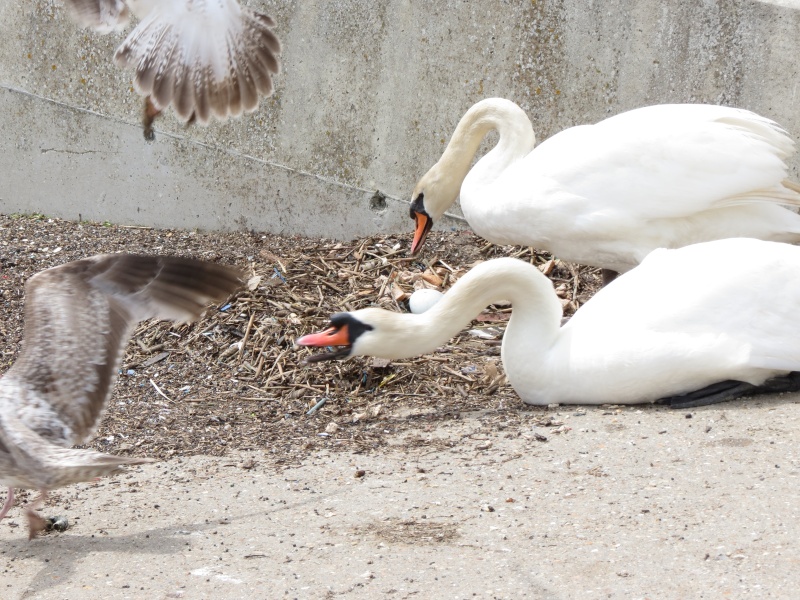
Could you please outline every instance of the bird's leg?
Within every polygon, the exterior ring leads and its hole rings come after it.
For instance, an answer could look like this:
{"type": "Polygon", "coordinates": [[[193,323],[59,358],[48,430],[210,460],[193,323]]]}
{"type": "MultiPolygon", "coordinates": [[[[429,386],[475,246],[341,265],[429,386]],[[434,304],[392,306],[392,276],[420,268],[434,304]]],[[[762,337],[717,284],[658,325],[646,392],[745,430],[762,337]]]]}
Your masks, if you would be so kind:
{"type": "Polygon", "coordinates": [[[783,376],[779,376],[769,379],[755,389],[758,391],[755,393],[775,393],[795,391],[800,390],[800,372],[795,371],[783,376]]]}
{"type": "Polygon", "coordinates": [[[731,380],[723,381],[689,393],[659,400],[656,402],[669,404],[671,408],[683,409],[707,405],[735,399],[742,396],[748,396],[767,393],[777,393],[793,391],[800,391],[800,372],[791,372],[786,375],[772,378],[757,386],[743,382],[731,380]]]}
{"type": "Polygon", "coordinates": [[[0,519],[1,521],[12,507],[14,503],[14,492],[13,487],[9,487],[8,490],[7,498],[3,506],[0,510],[0,519]]]}
{"type": "Polygon", "coordinates": [[[41,490],[39,495],[24,508],[28,520],[29,528],[29,540],[31,540],[38,535],[41,531],[45,530],[47,522],[36,511],[42,507],[47,497],[47,490],[41,490]]]}
{"type": "Polygon", "coordinates": [[[145,105],[143,118],[144,136],[147,141],[153,141],[155,137],[153,125],[155,119],[161,112],[153,103],[149,95],[145,99],[145,105]]]}
{"type": "Polygon", "coordinates": [[[618,276],[618,272],[608,269],[603,268],[601,271],[602,281],[602,285],[605,286],[611,282],[618,276]]]}
{"type": "Polygon", "coordinates": [[[658,400],[657,402],[667,404],[674,409],[683,409],[709,405],[735,399],[743,395],[754,392],[755,386],[744,382],[732,380],[727,380],[710,385],[695,391],[658,400]]]}

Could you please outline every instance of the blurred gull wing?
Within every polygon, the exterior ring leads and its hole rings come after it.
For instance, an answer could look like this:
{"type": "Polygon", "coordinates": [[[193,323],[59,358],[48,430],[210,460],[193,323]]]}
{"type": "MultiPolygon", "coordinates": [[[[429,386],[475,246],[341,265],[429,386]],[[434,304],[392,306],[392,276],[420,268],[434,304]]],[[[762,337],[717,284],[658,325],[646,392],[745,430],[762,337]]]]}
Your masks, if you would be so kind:
{"type": "Polygon", "coordinates": [[[19,358],[0,381],[0,410],[16,409],[18,417],[36,433],[54,442],[69,445],[82,441],[93,431],[112,388],[125,346],[136,323],[147,318],[186,320],[197,317],[211,301],[221,301],[240,286],[242,274],[235,269],[202,261],[183,258],[118,254],[96,256],[52,268],[33,276],[26,285],[24,340],[19,358]]]}
{"type": "Polygon", "coordinates": [[[13,486],[48,490],[113,474],[123,466],[151,463],[153,459],[109,455],[100,453],[93,450],[64,448],[43,438],[27,427],[11,410],[4,414],[0,414],[0,473],[5,481],[13,486]]]}
{"type": "Polygon", "coordinates": [[[95,256],[42,271],[29,279],[26,285],[25,319],[23,348],[16,362],[0,380],[0,482],[9,487],[7,500],[0,511],[1,519],[14,503],[13,487],[36,487],[42,493],[25,508],[31,539],[46,526],[36,510],[46,499],[48,490],[117,471],[121,466],[145,463],[147,459],[112,456],[85,449],[70,449],[71,445],[83,442],[94,430],[111,391],[125,346],[136,323],[147,318],[186,320],[199,316],[210,301],[221,301],[241,285],[244,275],[235,269],[206,262],[183,258],[118,254],[95,256]]]}
{"type": "Polygon", "coordinates": [[[205,125],[213,116],[222,120],[256,110],[261,97],[271,95],[273,88],[272,77],[280,71],[280,42],[272,31],[275,23],[269,16],[239,5],[236,0],[164,0],[151,8],[117,50],[115,59],[118,66],[135,68],[135,87],[140,94],[150,97],[156,109],[161,110],[172,104],[179,118],[185,122],[194,119],[205,125]]]}
{"type": "Polygon", "coordinates": [[[128,7],[123,0],[64,0],[73,18],[80,26],[91,28],[103,34],[116,30],[121,29],[127,25],[130,15],[128,7]]]}

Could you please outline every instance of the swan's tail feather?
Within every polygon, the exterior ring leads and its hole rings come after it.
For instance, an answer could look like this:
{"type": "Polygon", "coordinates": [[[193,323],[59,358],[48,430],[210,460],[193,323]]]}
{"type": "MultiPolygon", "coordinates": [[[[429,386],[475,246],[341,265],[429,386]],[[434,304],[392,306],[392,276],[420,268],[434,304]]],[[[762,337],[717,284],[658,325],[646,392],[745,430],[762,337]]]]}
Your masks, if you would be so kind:
{"type": "Polygon", "coordinates": [[[782,180],[782,185],[795,193],[800,194],[800,184],[787,179],[782,180]]]}
{"type": "Polygon", "coordinates": [[[745,193],[727,197],[724,200],[724,206],[729,206],[746,205],[761,202],[771,202],[784,205],[800,207],[800,184],[795,183],[785,179],[780,186],[766,189],[752,190],[745,193]]]}

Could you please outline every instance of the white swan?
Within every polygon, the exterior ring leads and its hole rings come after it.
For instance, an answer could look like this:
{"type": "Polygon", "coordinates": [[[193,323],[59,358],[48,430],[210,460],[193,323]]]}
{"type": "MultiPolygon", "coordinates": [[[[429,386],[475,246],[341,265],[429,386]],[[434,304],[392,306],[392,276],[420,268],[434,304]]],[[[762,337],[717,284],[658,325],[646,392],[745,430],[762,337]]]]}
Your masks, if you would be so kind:
{"type": "Polygon", "coordinates": [[[152,137],[152,120],[171,104],[181,121],[207,124],[213,116],[222,120],[256,110],[261,97],[269,96],[273,89],[272,77],[280,72],[280,42],[271,29],[276,25],[269,16],[240,5],[237,0],[65,0],[78,24],[106,33],[127,25],[131,11],[140,21],[115,52],[115,61],[119,67],[133,67],[135,71],[134,85],[138,93],[147,97],[145,113],[145,137],[152,137]]]}
{"type": "Polygon", "coordinates": [[[309,362],[359,355],[398,359],[431,352],[466,326],[487,304],[508,299],[514,308],[503,339],[502,359],[508,380],[526,404],[641,404],[677,395],[691,394],[673,401],[678,406],[706,404],[736,396],[775,377],[800,370],[800,276],[800,247],[744,238],[708,242],[674,250],[656,249],[637,267],[598,292],[563,327],[559,327],[562,311],[550,280],[533,265],[506,257],[481,263],[459,279],[438,303],[419,316],[370,308],[334,315],[327,330],[298,339],[297,346],[344,346],[337,351],[309,356],[309,362]]]}
{"type": "Polygon", "coordinates": [[[72,445],[83,443],[93,434],[112,389],[128,338],[139,320],[154,318],[186,320],[199,316],[210,301],[224,299],[242,284],[242,274],[236,269],[185,258],[117,254],[92,257],[45,270],[35,275],[26,284],[24,347],[15,363],[0,379],[0,483],[8,487],[8,495],[0,514],[1,520],[14,503],[13,487],[38,488],[42,493],[25,509],[31,539],[45,526],[35,509],[44,502],[48,490],[116,472],[121,466],[150,462],[142,458],[106,455],[87,449],[70,449],[72,445]]]}
{"type": "Polygon", "coordinates": [[[493,243],[527,245],[549,251],[564,260],[625,273],[656,248],[675,248],[703,241],[733,237],[746,237],[794,243],[800,241],[800,216],[778,204],[800,205],[799,186],[788,181],[785,159],[794,153],[794,143],[775,123],[746,110],[710,105],[658,105],[633,110],[591,125],[571,127],[536,146],[531,120],[514,102],[493,97],[474,104],[462,118],[440,160],[420,180],[412,194],[411,216],[417,220],[412,252],[419,251],[430,228],[454,202],[460,191],[462,211],[475,232],[493,243]],[[475,154],[486,133],[496,129],[499,134],[498,144],[470,169],[475,154]]]}

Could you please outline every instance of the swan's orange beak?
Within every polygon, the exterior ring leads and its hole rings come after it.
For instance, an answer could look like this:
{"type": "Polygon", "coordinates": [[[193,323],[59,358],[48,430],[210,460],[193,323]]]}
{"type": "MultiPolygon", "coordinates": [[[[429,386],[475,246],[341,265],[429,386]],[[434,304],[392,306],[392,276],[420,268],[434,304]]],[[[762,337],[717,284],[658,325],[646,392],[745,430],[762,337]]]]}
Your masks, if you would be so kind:
{"type": "Polygon", "coordinates": [[[296,341],[296,345],[310,347],[342,346],[349,345],[349,340],[348,327],[346,325],[339,327],[330,327],[319,333],[309,334],[302,337],[296,341]]]}
{"type": "Polygon", "coordinates": [[[411,254],[416,254],[424,243],[428,233],[432,225],[432,219],[425,214],[417,211],[414,216],[416,224],[414,237],[411,248],[411,254]]]}
{"type": "Polygon", "coordinates": [[[328,328],[321,332],[304,336],[295,341],[295,346],[321,347],[326,348],[339,347],[340,349],[309,356],[303,361],[307,363],[350,357],[353,350],[353,345],[361,335],[373,329],[372,325],[365,323],[351,313],[337,313],[332,316],[328,328]]]}
{"type": "Polygon", "coordinates": [[[332,326],[321,332],[307,335],[300,338],[295,342],[295,346],[316,347],[345,347],[341,350],[312,355],[307,357],[304,362],[309,363],[344,358],[350,355],[351,348],[350,337],[350,333],[347,324],[340,326],[332,326]]]}
{"type": "Polygon", "coordinates": [[[433,220],[429,215],[425,208],[424,201],[424,193],[419,193],[410,205],[410,217],[415,220],[415,232],[411,248],[412,255],[418,252],[424,243],[429,232],[433,224],[433,220]]]}

